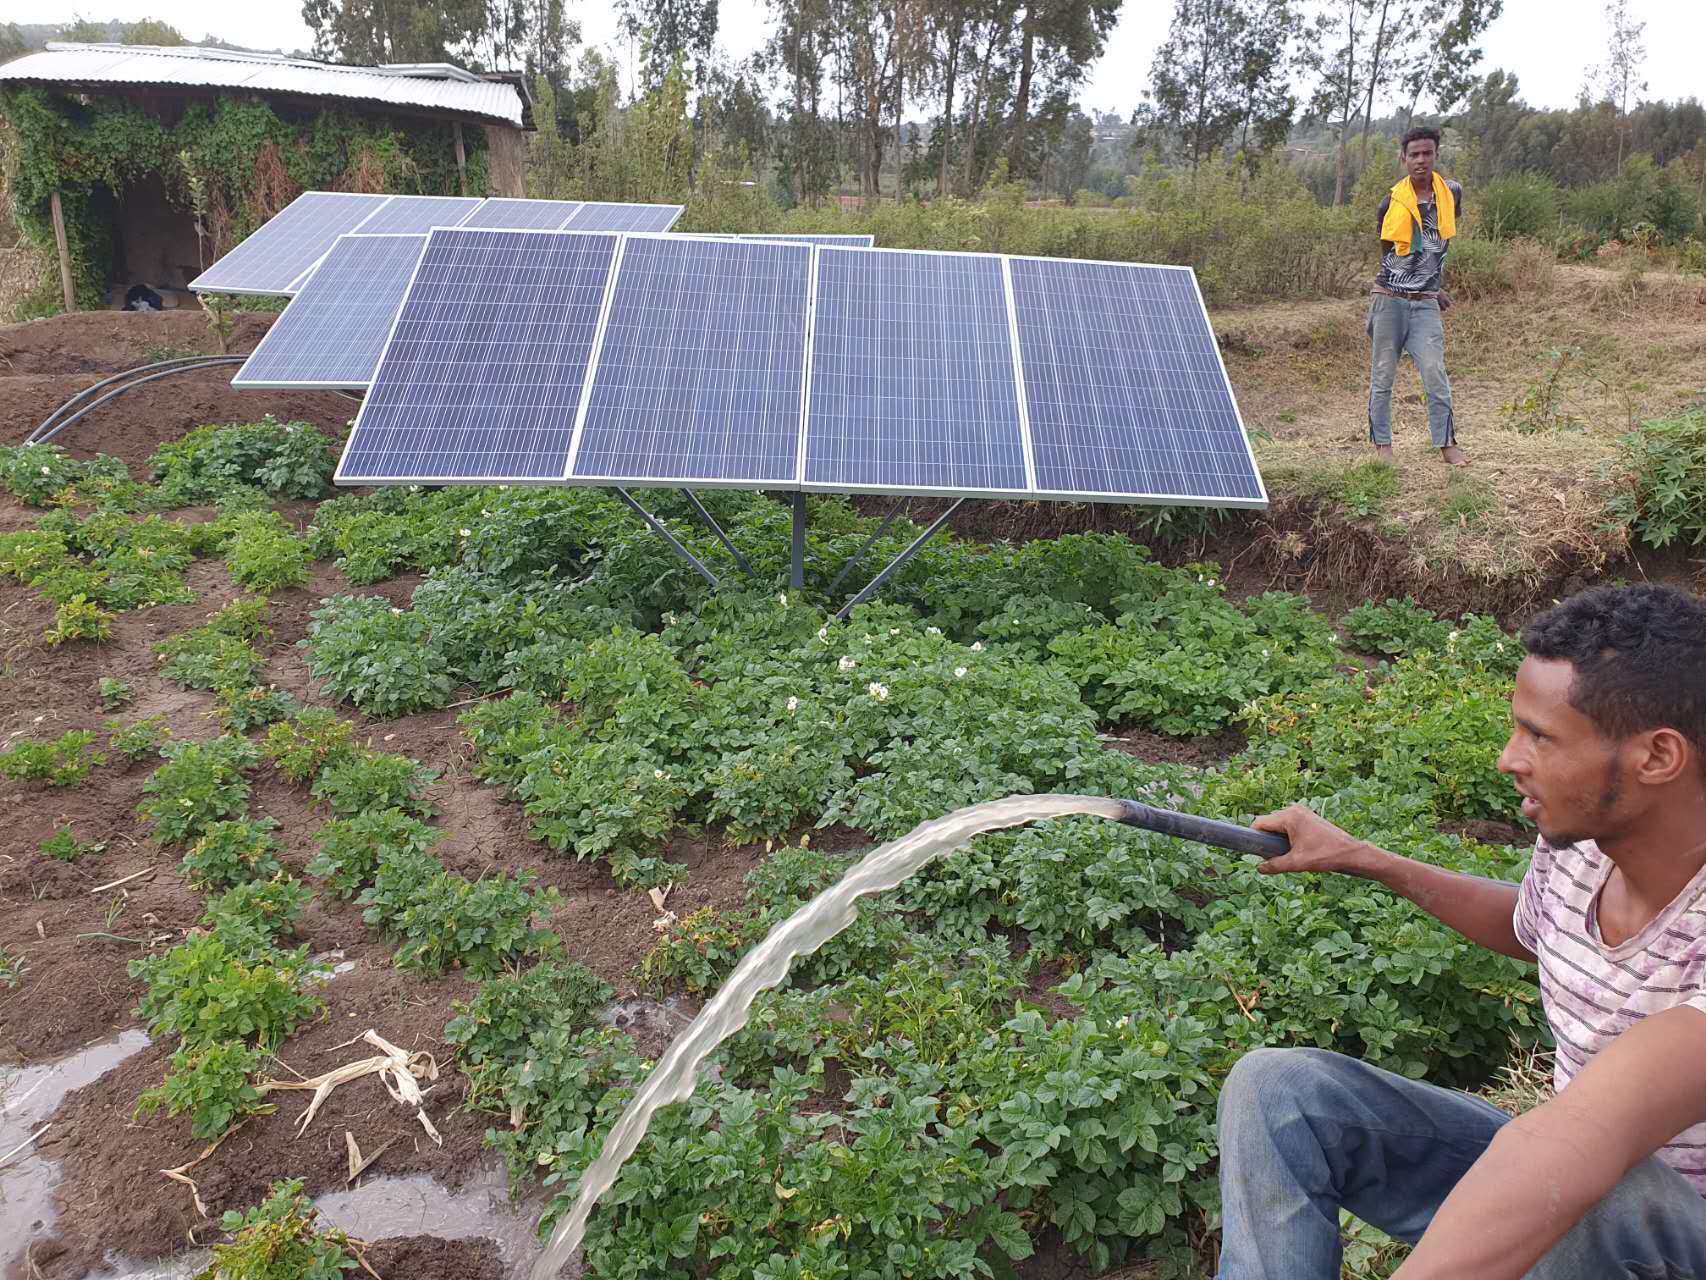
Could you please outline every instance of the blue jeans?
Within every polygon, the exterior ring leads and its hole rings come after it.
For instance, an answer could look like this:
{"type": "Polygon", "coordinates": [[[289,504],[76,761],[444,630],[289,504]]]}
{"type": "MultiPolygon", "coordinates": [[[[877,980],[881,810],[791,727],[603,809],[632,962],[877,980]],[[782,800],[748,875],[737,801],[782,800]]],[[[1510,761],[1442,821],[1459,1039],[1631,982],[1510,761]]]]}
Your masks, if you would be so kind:
{"type": "MultiPolygon", "coordinates": [[[[1340,1207],[1406,1243],[1418,1241],[1444,1199],[1510,1117],[1481,1099],[1386,1072],[1352,1058],[1316,1049],[1260,1049],[1237,1062],[1220,1095],[1218,1114],[1223,1225],[1220,1280],[1337,1280],[1341,1267],[1340,1207]]],[[[1527,1273],[1530,1280],[1706,1280],[1706,1202],[1681,1175],[1653,1156],[1636,1167],[1527,1273]]]]}
{"type": "Polygon", "coordinates": [[[1420,374],[1426,397],[1432,443],[1437,449],[1456,444],[1450,384],[1445,370],[1445,336],[1438,301],[1412,300],[1373,294],[1366,329],[1371,341],[1371,386],[1368,417],[1371,441],[1378,445],[1391,445],[1392,392],[1400,355],[1408,350],[1420,374]]]}

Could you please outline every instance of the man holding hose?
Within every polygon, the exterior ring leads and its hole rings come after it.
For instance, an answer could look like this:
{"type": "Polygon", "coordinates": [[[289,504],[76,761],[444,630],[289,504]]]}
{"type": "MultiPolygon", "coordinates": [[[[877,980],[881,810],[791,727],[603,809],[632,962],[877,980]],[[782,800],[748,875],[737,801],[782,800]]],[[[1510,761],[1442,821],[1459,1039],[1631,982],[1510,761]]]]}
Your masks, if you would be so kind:
{"type": "Polygon", "coordinates": [[[1404,1280],[1706,1280],[1706,601],[1670,587],[1642,586],[1584,592],[1538,617],[1522,632],[1528,654],[1516,677],[1510,738],[1497,763],[1522,795],[1522,813],[1540,829],[1531,867],[1520,886],[1443,871],[1360,842],[1300,805],[1256,820],[1255,827],[1287,835],[1292,851],[1263,865],[1264,873],[1337,872],[1375,879],[1483,947],[1539,964],[1539,986],[1557,1045],[1554,1098],[1514,1120],[1479,1098],[1387,1073],[1351,1058],[1315,1049],[1258,1049],[1237,1062],[1221,1094],[1219,1114],[1223,1216],[1222,1280],[1335,1280],[1340,1270],[1339,1208],[1417,1246],[1396,1275],[1404,1280]]]}

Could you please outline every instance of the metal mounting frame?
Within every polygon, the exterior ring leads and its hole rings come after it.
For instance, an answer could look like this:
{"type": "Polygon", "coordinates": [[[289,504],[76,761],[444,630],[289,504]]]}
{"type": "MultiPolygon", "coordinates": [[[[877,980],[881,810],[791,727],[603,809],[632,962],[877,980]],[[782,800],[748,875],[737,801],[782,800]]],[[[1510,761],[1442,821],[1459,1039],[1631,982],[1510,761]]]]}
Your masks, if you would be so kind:
{"type": "Polygon", "coordinates": [[[966,499],[961,498],[956,500],[922,533],[905,549],[901,552],[864,588],[845,604],[835,615],[835,621],[845,621],[853,609],[870,598],[878,589],[913,557],[944,526],[966,499]]]}
{"type": "Polygon", "coordinates": [[[720,588],[720,579],[683,544],[655,517],[635,500],[625,488],[613,486],[613,491],[657,533],[661,536],[677,555],[685,561],[709,583],[713,590],[720,588]]]}

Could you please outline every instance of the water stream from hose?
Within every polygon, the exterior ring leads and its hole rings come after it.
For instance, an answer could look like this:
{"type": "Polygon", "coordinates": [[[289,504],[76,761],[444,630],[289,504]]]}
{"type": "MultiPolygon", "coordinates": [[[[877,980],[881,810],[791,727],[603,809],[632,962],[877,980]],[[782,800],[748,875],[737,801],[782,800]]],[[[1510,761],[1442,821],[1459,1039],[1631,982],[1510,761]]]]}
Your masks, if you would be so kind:
{"type": "Polygon", "coordinates": [[[553,1280],[581,1244],[591,1212],[640,1143],[657,1108],[691,1097],[702,1062],[746,1024],[753,999],[785,978],[793,959],[812,953],[855,921],[857,898],[893,889],[934,858],[963,844],[979,833],[1072,814],[1091,814],[1119,822],[1129,814],[1125,801],[1085,796],[1048,794],[1015,796],[962,809],[921,825],[906,835],[868,853],[838,881],[777,926],[741,960],[723,986],[663,1054],[610,1131],[599,1157],[587,1168],[570,1213],[556,1229],[546,1251],[533,1268],[531,1280],[553,1280]]]}

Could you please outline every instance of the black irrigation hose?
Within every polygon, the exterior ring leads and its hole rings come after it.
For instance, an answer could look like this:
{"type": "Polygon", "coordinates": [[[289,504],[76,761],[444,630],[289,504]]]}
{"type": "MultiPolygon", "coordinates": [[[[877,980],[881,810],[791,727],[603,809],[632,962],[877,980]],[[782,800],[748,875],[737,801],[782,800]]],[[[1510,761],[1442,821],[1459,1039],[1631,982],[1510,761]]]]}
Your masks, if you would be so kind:
{"type": "Polygon", "coordinates": [[[246,355],[192,357],[143,366],[109,377],[77,394],[60,406],[26,438],[25,443],[34,444],[47,442],[94,409],[143,384],[174,375],[231,364],[240,364],[248,359],[246,355]],[[89,403],[56,424],[54,420],[85,397],[113,383],[127,378],[131,379],[89,403]],[[162,364],[174,367],[161,368],[162,364]],[[134,377],[138,373],[146,376],[134,377]]]}
{"type": "Polygon", "coordinates": [[[1266,859],[1283,855],[1289,851],[1289,839],[1282,834],[1259,831],[1239,825],[1182,813],[1129,800],[1122,800],[1121,823],[1266,859]]]}

